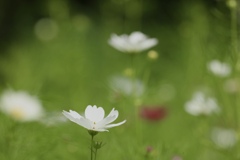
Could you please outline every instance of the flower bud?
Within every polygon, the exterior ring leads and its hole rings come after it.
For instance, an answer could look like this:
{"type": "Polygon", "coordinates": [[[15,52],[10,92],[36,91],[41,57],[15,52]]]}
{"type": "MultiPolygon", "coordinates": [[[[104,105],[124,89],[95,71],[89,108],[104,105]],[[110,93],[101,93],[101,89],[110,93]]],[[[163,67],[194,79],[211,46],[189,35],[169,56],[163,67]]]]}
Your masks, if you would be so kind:
{"type": "Polygon", "coordinates": [[[126,75],[128,77],[132,77],[133,75],[133,69],[131,68],[127,68],[123,71],[124,75],[126,75]]]}
{"type": "Polygon", "coordinates": [[[100,149],[104,144],[101,142],[95,141],[93,147],[96,149],[100,149]]]}
{"type": "Polygon", "coordinates": [[[154,50],[150,50],[147,54],[148,58],[151,60],[156,60],[158,57],[158,53],[154,50]]]}

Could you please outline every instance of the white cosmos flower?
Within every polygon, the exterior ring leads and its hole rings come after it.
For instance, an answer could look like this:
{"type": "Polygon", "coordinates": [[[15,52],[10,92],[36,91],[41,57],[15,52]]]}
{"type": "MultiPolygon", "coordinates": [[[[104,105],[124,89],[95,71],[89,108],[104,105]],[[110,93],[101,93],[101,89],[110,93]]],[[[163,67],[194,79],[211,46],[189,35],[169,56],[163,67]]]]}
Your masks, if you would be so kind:
{"type": "Polygon", "coordinates": [[[202,115],[209,115],[213,113],[219,112],[220,110],[215,99],[208,97],[206,97],[202,92],[199,92],[195,93],[192,99],[185,104],[185,108],[186,112],[195,116],[202,115]]]}
{"type": "Polygon", "coordinates": [[[0,98],[0,110],[4,113],[10,116],[14,119],[20,121],[30,121],[39,120],[42,116],[44,112],[40,100],[39,102],[38,98],[30,95],[26,92],[22,91],[15,92],[15,91],[8,90],[4,92],[0,98]]]}
{"type": "Polygon", "coordinates": [[[103,108],[101,107],[94,106],[88,105],[86,109],[85,110],[85,115],[83,116],[74,111],[70,110],[69,112],[63,111],[63,113],[68,119],[77,124],[89,130],[95,131],[98,132],[109,131],[106,129],[118,126],[126,122],[126,120],[116,124],[109,124],[112,122],[117,119],[118,115],[119,115],[118,111],[113,108],[112,110],[107,117],[104,118],[105,112],[103,108]]]}
{"type": "Polygon", "coordinates": [[[155,38],[149,38],[144,34],[140,32],[137,31],[132,33],[129,36],[125,34],[119,36],[115,34],[112,34],[110,40],[109,39],[109,44],[116,49],[122,52],[131,53],[138,53],[142,51],[146,50],[154,46],[158,43],[158,40],[155,38]]]}
{"type": "Polygon", "coordinates": [[[219,61],[220,60],[214,60],[208,63],[208,69],[214,74],[220,77],[225,77],[229,75],[230,75],[231,71],[231,67],[227,64],[219,61]]]}

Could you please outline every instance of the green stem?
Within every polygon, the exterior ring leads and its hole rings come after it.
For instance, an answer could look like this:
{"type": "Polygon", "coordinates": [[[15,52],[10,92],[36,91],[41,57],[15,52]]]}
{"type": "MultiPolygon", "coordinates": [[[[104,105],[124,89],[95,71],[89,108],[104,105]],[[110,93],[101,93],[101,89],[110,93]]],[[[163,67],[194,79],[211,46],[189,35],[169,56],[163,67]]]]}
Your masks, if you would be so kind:
{"type": "Polygon", "coordinates": [[[150,159],[148,158],[149,156],[147,152],[144,157],[145,157],[145,160],[146,160],[150,159]]]}
{"type": "MultiPolygon", "coordinates": [[[[235,1],[236,5],[236,6],[230,8],[231,10],[231,35],[232,51],[234,67],[234,75],[238,75],[236,74],[238,71],[238,65],[240,58],[238,54],[239,54],[238,51],[238,33],[237,16],[237,1],[235,1]]],[[[237,99],[235,99],[234,112],[235,122],[236,128],[239,128],[238,115],[238,108],[237,99]]]]}
{"type": "Polygon", "coordinates": [[[134,58],[135,60],[135,53],[131,53],[130,56],[130,61],[131,59],[130,64],[132,71],[132,96],[135,101],[136,89],[136,83],[135,85],[136,81],[135,83],[136,79],[136,73],[135,62],[134,58]]]}
{"type": "Polygon", "coordinates": [[[149,84],[149,82],[151,78],[151,72],[153,67],[152,67],[154,62],[152,61],[148,62],[148,63],[146,67],[146,70],[144,76],[144,82],[147,87],[149,84]]]}
{"type": "Polygon", "coordinates": [[[95,152],[95,159],[93,160],[96,160],[97,155],[97,151],[98,149],[96,147],[95,152]]]}
{"type": "Polygon", "coordinates": [[[93,160],[93,150],[94,140],[93,142],[94,135],[91,135],[91,160],[93,160]]]}
{"type": "Polygon", "coordinates": [[[130,53],[130,65],[133,73],[132,76],[132,100],[134,108],[135,116],[135,120],[136,134],[136,138],[139,143],[142,139],[142,136],[140,131],[141,129],[141,124],[139,122],[138,117],[139,107],[136,103],[137,97],[137,83],[136,79],[137,75],[136,58],[136,53],[130,53]]]}

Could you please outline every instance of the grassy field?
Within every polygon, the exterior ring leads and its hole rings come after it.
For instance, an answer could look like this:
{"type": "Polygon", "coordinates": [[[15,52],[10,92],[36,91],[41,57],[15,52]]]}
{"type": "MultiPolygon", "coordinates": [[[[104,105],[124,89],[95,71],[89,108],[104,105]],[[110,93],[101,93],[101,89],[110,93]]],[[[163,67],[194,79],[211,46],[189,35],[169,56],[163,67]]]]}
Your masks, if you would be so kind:
{"type": "Polygon", "coordinates": [[[123,125],[98,134],[95,139],[106,144],[98,152],[98,160],[188,160],[235,160],[240,159],[239,128],[239,115],[240,67],[236,19],[234,6],[223,11],[215,9],[208,11],[203,5],[191,3],[182,8],[179,16],[181,20],[177,25],[156,23],[157,24],[148,24],[142,23],[141,31],[150,37],[158,39],[158,44],[150,49],[134,55],[123,53],[110,46],[108,42],[112,33],[120,34],[128,34],[141,28],[133,28],[139,21],[133,22],[129,17],[123,26],[119,20],[108,18],[96,21],[89,16],[82,14],[78,14],[65,17],[50,17],[37,26],[28,26],[22,29],[18,36],[1,55],[0,66],[1,83],[0,88],[1,94],[6,90],[25,91],[39,99],[44,109],[44,114],[40,121],[24,122],[18,121],[6,114],[0,112],[0,160],[66,160],[90,160],[90,137],[86,129],[63,118],[61,111],[70,109],[82,114],[88,105],[95,105],[103,107],[108,115],[112,108],[119,110],[119,116],[116,122],[127,120],[123,125]],[[198,111],[196,115],[190,114],[186,110],[187,103],[193,100],[195,92],[201,92],[206,96],[204,100],[194,103],[194,105],[207,108],[202,112],[198,111]],[[140,117],[141,109],[151,107],[164,108],[164,116],[156,120],[140,117]],[[229,65],[231,72],[224,74],[225,69],[221,68],[217,74],[207,67],[212,60],[217,60],[229,65]],[[131,87],[137,80],[141,86],[135,86],[130,93],[125,93],[124,85],[119,87],[114,86],[114,77],[126,79],[131,87]],[[219,111],[208,113],[208,109],[215,105],[210,99],[216,101],[219,111]],[[153,60],[148,57],[149,51],[158,52],[158,58],[153,60]],[[129,23],[132,25],[127,29],[123,28],[129,23]],[[209,99],[208,103],[198,104],[209,99]]]}

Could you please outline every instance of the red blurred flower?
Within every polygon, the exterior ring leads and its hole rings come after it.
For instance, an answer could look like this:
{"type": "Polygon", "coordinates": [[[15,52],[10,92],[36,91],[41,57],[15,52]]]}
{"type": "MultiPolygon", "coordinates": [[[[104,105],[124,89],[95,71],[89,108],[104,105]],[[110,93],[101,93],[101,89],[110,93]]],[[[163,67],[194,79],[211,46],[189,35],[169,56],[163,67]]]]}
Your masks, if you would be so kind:
{"type": "Polygon", "coordinates": [[[152,121],[156,121],[161,120],[166,117],[167,113],[167,109],[165,107],[157,106],[143,106],[142,108],[141,106],[140,112],[140,116],[144,119],[152,121]]]}
{"type": "Polygon", "coordinates": [[[174,160],[184,160],[179,156],[175,156],[171,159],[174,160]]]}
{"type": "Polygon", "coordinates": [[[152,146],[147,146],[146,149],[147,154],[148,153],[152,152],[153,148],[152,146]]]}

